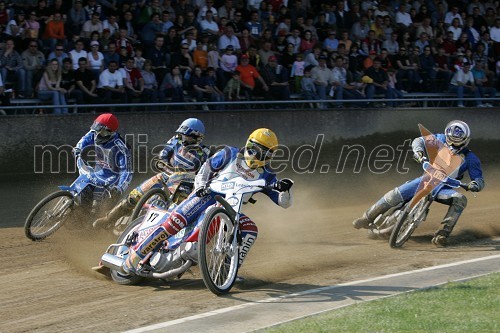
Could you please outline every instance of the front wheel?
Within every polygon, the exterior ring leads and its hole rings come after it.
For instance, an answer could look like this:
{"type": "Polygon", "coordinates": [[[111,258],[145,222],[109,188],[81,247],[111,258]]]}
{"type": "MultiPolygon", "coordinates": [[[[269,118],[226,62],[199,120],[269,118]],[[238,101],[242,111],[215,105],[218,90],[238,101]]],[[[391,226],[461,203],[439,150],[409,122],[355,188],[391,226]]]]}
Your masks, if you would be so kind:
{"type": "MultiPolygon", "coordinates": [[[[112,278],[116,283],[124,285],[133,285],[138,283],[143,280],[143,277],[131,274],[127,274],[111,269],[110,273],[112,278]]],[[[119,237],[117,241],[118,244],[122,243],[130,236],[131,238],[138,225],[142,223],[142,218],[134,220],[130,223],[119,237]]],[[[120,246],[115,248],[112,253],[114,255],[124,259],[128,256],[129,252],[129,247],[125,245],[120,246]]]]}
{"type": "Polygon", "coordinates": [[[236,279],[238,270],[238,258],[239,252],[237,243],[233,241],[234,229],[234,223],[222,207],[217,207],[205,216],[201,228],[199,238],[199,262],[201,274],[206,287],[216,295],[221,295],[230,291],[236,279]]]}
{"type": "Polygon", "coordinates": [[[74,204],[74,197],[69,191],[58,191],[49,195],[40,201],[33,209],[28,216],[24,225],[25,235],[30,239],[34,241],[40,241],[51,235],[60,228],[69,217],[74,204]]]}
{"type": "Polygon", "coordinates": [[[427,197],[424,197],[411,209],[406,208],[402,214],[399,217],[389,239],[389,243],[392,248],[398,248],[402,246],[410,237],[419,224],[425,219],[427,210],[430,204],[430,202],[427,197]]]}

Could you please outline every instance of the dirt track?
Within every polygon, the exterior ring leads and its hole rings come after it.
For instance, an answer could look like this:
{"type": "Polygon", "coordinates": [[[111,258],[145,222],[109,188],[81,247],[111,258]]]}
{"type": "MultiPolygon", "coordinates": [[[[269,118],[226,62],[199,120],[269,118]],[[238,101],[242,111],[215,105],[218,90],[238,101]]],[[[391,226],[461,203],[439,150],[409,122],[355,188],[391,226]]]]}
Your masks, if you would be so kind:
{"type": "Polygon", "coordinates": [[[350,222],[382,194],[408,176],[390,177],[373,175],[366,179],[359,175],[347,177],[334,176],[297,177],[294,206],[286,211],[276,207],[260,196],[256,205],[245,210],[257,223],[260,229],[259,238],[240,272],[246,279],[245,283],[236,287],[227,297],[215,297],[204,287],[197,268],[193,268],[194,275],[186,274],[182,279],[172,282],[154,281],[136,286],[119,286],[91,270],[108,244],[116,238],[105,233],[89,236],[73,230],[61,230],[46,241],[35,243],[25,238],[22,228],[0,228],[0,284],[2,288],[0,295],[0,332],[55,332],[68,331],[103,332],[118,331],[183,317],[252,300],[275,296],[307,288],[313,288],[366,277],[397,272],[497,253],[499,244],[488,237],[500,235],[500,227],[498,223],[499,172],[489,172],[487,176],[487,188],[475,198],[468,194],[469,204],[454,233],[451,246],[445,249],[437,249],[430,244],[431,235],[445,212],[445,207],[435,204],[427,220],[402,250],[391,250],[386,242],[367,240],[364,232],[353,229],[350,222]]]}

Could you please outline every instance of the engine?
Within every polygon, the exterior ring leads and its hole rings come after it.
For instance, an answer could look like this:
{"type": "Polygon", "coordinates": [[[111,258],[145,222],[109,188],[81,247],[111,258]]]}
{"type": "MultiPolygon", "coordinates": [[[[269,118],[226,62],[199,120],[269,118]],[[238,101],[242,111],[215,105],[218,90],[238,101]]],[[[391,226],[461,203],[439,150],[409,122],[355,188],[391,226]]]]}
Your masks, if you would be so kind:
{"type": "Polygon", "coordinates": [[[182,244],[174,251],[170,251],[166,252],[163,250],[154,253],[150,259],[149,262],[152,268],[154,268],[156,272],[165,272],[179,267],[186,261],[190,259],[196,264],[198,260],[197,242],[188,242],[182,244]]]}

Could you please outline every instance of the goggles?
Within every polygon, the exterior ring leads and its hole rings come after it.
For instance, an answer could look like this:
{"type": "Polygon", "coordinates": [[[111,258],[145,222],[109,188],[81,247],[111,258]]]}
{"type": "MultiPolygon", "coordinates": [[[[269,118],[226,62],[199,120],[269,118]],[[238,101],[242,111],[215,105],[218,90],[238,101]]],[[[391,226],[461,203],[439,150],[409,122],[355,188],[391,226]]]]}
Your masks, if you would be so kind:
{"type": "Polygon", "coordinates": [[[107,137],[112,135],[114,133],[109,128],[102,124],[97,122],[94,122],[90,129],[98,135],[100,136],[107,137]]]}
{"type": "Polygon", "coordinates": [[[258,143],[251,140],[250,140],[245,147],[247,154],[252,157],[260,161],[268,161],[272,159],[274,152],[270,149],[258,143]]]}

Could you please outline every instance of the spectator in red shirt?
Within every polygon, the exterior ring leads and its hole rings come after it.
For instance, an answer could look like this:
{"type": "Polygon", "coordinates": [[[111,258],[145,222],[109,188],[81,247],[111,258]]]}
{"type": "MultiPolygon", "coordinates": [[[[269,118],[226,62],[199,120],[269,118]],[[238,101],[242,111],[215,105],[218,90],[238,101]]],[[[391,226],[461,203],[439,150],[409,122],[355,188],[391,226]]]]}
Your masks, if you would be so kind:
{"type": "Polygon", "coordinates": [[[247,100],[251,100],[253,98],[253,94],[256,84],[255,79],[259,80],[264,90],[266,91],[270,90],[260,74],[255,67],[249,64],[249,55],[243,54],[240,60],[240,65],[236,66],[236,71],[240,71],[241,90],[247,100]]]}
{"type": "Polygon", "coordinates": [[[45,28],[43,37],[49,47],[51,51],[53,51],[58,41],[64,41],[66,37],[65,36],[64,23],[61,19],[62,17],[61,13],[57,12],[53,14],[53,19],[47,23],[45,28]]]}

